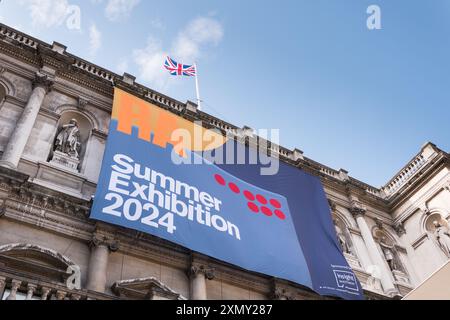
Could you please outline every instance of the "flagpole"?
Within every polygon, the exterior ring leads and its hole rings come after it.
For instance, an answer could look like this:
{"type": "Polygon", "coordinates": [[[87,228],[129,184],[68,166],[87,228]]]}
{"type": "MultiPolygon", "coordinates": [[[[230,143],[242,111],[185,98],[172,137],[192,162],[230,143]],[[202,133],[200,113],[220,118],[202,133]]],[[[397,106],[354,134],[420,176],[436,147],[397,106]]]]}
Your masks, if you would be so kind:
{"type": "Polygon", "coordinates": [[[199,89],[198,74],[198,70],[197,65],[198,64],[194,63],[195,69],[195,76],[196,88],[197,102],[198,106],[198,110],[202,110],[201,106],[201,102],[199,89]]]}

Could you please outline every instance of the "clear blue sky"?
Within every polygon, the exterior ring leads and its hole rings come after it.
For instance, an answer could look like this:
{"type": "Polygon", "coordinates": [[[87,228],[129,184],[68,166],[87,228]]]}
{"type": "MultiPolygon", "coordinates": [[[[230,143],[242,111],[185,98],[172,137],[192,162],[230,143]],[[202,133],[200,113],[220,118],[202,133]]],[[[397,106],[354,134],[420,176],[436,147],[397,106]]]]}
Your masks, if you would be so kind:
{"type": "Polygon", "coordinates": [[[0,21],[48,42],[57,41],[67,45],[68,51],[118,73],[125,71],[137,76],[137,81],[182,101],[195,100],[195,86],[192,78],[169,77],[162,69],[162,58],[167,53],[187,64],[198,61],[202,97],[205,102],[205,111],[239,126],[247,125],[253,128],[280,128],[280,138],[282,146],[304,150],[306,156],[337,169],[344,168],[354,177],[376,186],[386,183],[420,148],[427,141],[432,141],[446,151],[450,150],[449,108],[450,90],[450,1],[366,0],[219,1],[207,0],[185,1],[108,0],[3,0],[0,4],[0,21]],[[366,26],[367,6],[375,4],[381,8],[382,29],[369,31],[366,26]],[[69,5],[79,6],[81,14],[80,30],[67,27],[69,5]]]}

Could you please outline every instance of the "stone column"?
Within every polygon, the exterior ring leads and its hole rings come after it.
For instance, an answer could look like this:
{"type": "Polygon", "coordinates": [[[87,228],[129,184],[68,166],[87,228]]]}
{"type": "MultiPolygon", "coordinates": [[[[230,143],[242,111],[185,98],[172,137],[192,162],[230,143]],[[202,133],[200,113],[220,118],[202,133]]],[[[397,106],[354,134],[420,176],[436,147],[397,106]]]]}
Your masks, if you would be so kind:
{"type": "Polygon", "coordinates": [[[97,236],[94,236],[91,245],[91,253],[89,262],[88,275],[87,289],[90,290],[99,292],[104,293],[106,288],[106,281],[108,261],[110,252],[118,251],[118,244],[116,241],[110,240],[104,238],[102,239],[97,236]]]}
{"type": "Polygon", "coordinates": [[[52,83],[47,76],[38,72],[33,82],[33,90],[29,99],[19,119],[16,124],[16,126],[10,137],[1,159],[0,161],[0,165],[15,169],[18,165],[26,144],[31,133],[38,114],[46,94],[51,87],[52,83]]]}
{"type": "Polygon", "coordinates": [[[354,217],[359,228],[364,241],[368,250],[369,255],[372,263],[379,268],[380,272],[380,280],[385,293],[392,295],[399,293],[395,286],[390,275],[391,272],[388,268],[386,263],[384,259],[381,255],[378,249],[377,245],[375,241],[364,217],[366,210],[359,205],[351,208],[350,210],[354,217]]]}
{"type": "Polygon", "coordinates": [[[206,280],[212,280],[215,276],[215,269],[206,267],[203,265],[192,265],[189,271],[190,279],[190,296],[191,300],[207,300],[207,295],[206,280]]]}

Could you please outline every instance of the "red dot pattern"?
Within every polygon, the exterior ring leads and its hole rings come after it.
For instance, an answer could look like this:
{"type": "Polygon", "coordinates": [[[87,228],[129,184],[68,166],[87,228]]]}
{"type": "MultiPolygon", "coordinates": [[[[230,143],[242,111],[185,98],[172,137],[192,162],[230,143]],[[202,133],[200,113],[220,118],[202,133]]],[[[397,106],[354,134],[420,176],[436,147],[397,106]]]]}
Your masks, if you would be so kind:
{"type": "Polygon", "coordinates": [[[247,200],[252,201],[256,200],[255,199],[255,197],[250,191],[246,190],[244,192],[244,196],[245,196],[247,200]]]}
{"type": "MultiPolygon", "coordinates": [[[[247,202],[247,206],[251,212],[256,213],[262,212],[264,216],[270,217],[275,216],[281,220],[285,220],[286,216],[282,210],[281,211],[282,206],[280,202],[276,199],[272,199],[268,200],[263,195],[259,194],[255,196],[250,190],[244,190],[243,195],[247,202]],[[269,208],[268,203],[272,208],[274,209],[269,208]],[[258,203],[263,206],[259,207],[258,203]]],[[[228,186],[231,191],[236,194],[240,194],[241,190],[237,184],[233,182],[229,182],[228,186]]],[[[217,183],[222,186],[226,186],[227,184],[226,180],[219,174],[215,174],[214,178],[217,183]]]]}
{"type": "Polygon", "coordinates": [[[271,199],[270,202],[271,205],[276,208],[279,209],[281,208],[281,204],[278,200],[274,199],[271,199]]]}
{"type": "Polygon", "coordinates": [[[267,207],[262,207],[261,209],[262,213],[266,215],[267,216],[272,216],[273,214],[271,210],[267,207]]]}
{"type": "Polygon", "coordinates": [[[217,183],[219,183],[219,184],[224,186],[226,184],[225,180],[221,175],[217,174],[214,176],[217,183]]]}
{"type": "Polygon", "coordinates": [[[240,193],[240,189],[239,188],[236,184],[231,182],[230,184],[229,182],[229,187],[231,191],[237,194],[240,193]]]}
{"type": "Polygon", "coordinates": [[[263,196],[259,194],[256,197],[257,201],[262,204],[264,205],[267,204],[267,199],[263,196]]]}
{"type": "Polygon", "coordinates": [[[255,213],[258,213],[259,212],[259,208],[256,204],[252,202],[248,202],[248,206],[251,211],[255,213]]]}

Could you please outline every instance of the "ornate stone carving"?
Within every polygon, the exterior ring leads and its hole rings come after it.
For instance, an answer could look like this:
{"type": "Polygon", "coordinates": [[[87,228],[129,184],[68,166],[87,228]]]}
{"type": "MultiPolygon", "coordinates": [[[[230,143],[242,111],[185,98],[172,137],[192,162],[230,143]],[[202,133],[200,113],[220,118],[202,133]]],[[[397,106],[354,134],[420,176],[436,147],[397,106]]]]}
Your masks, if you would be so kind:
{"type": "Polygon", "coordinates": [[[68,168],[72,170],[77,170],[80,162],[81,142],[80,129],[79,131],[78,123],[76,119],[72,119],[67,125],[63,125],[57,136],[54,146],[54,150],[53,157],[51,163],[68,168]]]}
{"type": "Polygon", "coordinates": [[[449,181],[448,180],[444,186],[444,189],[450,192],[450,180],[449,181]]]}
{"type": "Polygon", "coordinates": [[[428,216],[431,213],[426,203],[424,204],[419,208],[424,214],[428,216]]]}
{"type": "Polygon", "coordinates": [[[43,87],[47,92],[51,90],[51,88],[54,83],[54,82],[49,76],[44,74],[40,72],[35,73],[35,77],[32,82],[32,87],[34,88],[39,87],[43,87]]]}
{"type": "Polygon", "coordinates": [[[397,270],[396,261],[395,263],[394,253],[390,247],[386,246],[385,246],[381,243],[382,248],[384,257],[391,271],[397,270]]]}
{"type": "Polygon", "coordinates": [[[118,240],[109,238],[101,235],[95,234],[94,234],[90,243],[90,248],[102,245],[106,246],[111,252],[115,252],[119,250],[120,246],[120,242],[118,240]]]}
{"type": "Polygon", "coordinates": [[[439,221],[436,220],[432,222],[435,228],[434,234],[435,238],[441,249],[445,254],[446,256],[450,258],[450,233],[448,229],[449,228],[444,227],[439,221]]]}
{"type": "Polygon", "coordinates": [[[209,280],[213,280],[215,277],[215,268],[208,267],[203,265],[192,265],[189,271],[189,275],[196,275],[201,273],[205,275],[205,277],[209,280]]]}
{"type": "Polygon", "coordinates": [[[69,123],[62,126],[62,128],[58,134],[54,146],[54,150],[60,152],[78,160],[79,160],[79,154],[81,149],[80,132],[77,120],[72,118],[69,123]]]}
{"type": "Polygon", "coordinates": [[[344,232],[339,225],[339,223],[335,220],[334,219],[334,223],[337,237],[342,250],[344,253],[348,253],[351,254],[349,242],[344,232]]]}
{"type": "Polygon", "coordinates": [[[295,293],[285,288],[275,287],[277,288],[274,288],[273,292],[270,298],[274,300],[295,300],[295,293]]]}
{"type": "Polygon", "coordinates": [[[375,218],[375,223],[377,227],[381,230],[383,229],[383,223],[381,219],[377,218],[375,218]]]}
{"type": "Polygon", "coordinates": [[[398,223],[393,226],[393,227],[399,237],[400,237],[405,234],[406,234],[406,231],[403,225],[403,223],[398,223]]]}
{"type": "Polygon", "coordinates": [[[82,97],[79,97],[78,100],[78,108],[82,110],[86,107],[89,102],[88,100],[82,97]]]}
{"type": "Polygon", "coordinates": [[[353,200],[349,209],[350,213],[356,218],[356,217],[365,215],[366,211],[367,211],[365,206],[358,201],[354,200],[353,200]]]}

